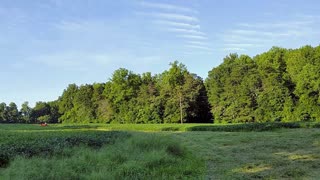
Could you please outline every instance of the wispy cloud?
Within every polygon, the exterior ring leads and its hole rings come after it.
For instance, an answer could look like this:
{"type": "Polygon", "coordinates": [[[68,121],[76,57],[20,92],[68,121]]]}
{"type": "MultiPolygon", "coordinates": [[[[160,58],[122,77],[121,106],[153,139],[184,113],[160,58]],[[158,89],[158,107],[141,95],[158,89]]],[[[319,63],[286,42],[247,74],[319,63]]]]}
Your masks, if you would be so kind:
{"type": "Polygon", "coordinates": [[[142,1],[141,3],[140,1],[140,5],[144,7],[159,9],[164,10],[173,11],[177,11],[193,13],[197,13],[199,12],[191,8],[179,6],[170,4],[158,3],[154,3],[142,1]]]}
{"type": "Polygon", "coordinates": [[[177,35],[177,37],[188,39],[204,40],[205,40],[209,39],[205,36],[199,35],[177,35]]]}
{"type": "Polygon", "coordinates": [[[311,36],[316,34],[316,30],[312,27],[318,22],[317,17],[313,16],[298,16],[295,20],[289,21],[287,20],[283,21],[271,22],[249,23],[237,23],[233,29],[225,31],[221,36],[224,42],[224,46],[223,51],[243,51],[252,48],[260,47],[264,45],[274,45],[282,41],[288,41],[292,39],[296,39],[311,36]]]}
{"type": "Polygon", "coordinates": [[[315,22],[312,20],[301,20],[303,21],[299,21],[283,22],[265,23],[251,23],[253,24],[247,23],[239,23],[238,25],[243,27],[259,29],[263,28],[270,29],[287,28],[292,28],[297,29],[301,28],[301,26],[309,25],[315,22]]]}
{"type": "Polygon", "coordinates": [[[173,20],[187,22],[199,22],[199,19],[196,17],[191,15],[187,15],[176,13],[171,13],[155,12],[136,12],[136,14],[140,15],[149,16],[160,19],[173,20]]]}
{"type": "Polygon", "coordinates": [[[207,42],[199,41],[189,41],[191,40],[185,42],[188,44],[194,45],[198,45],[205,46],[209,44],[207,42]]]}
{"type": "Polygon", "coordinates": [[[209,39],[206,33],[201,30],[200,20],[197,16],[197,11],[194,9],[189,7],[181,6],[171,3],[154,3],[143,1],[138,4],[145,9],[139,12],[136,12],[136,14],[146,16],[150,18],[151,17],[151,21],[153,25],[160,26],[156,28],[164,31],[169,32],[173,35],[181,39],[180,43],[185,44],[182,46],[188,49],[193,49],[193,51],[199,50],[204,51],[209,51],[212,49],[208,47],[208,41],[209,39]]]}
{"type": "Polygon", "coordinates": [[[200,25],[199,24],[195,24],[180,22],[171,21],[161,20],[154,20],[156,21],[152,21],[155,23],[161,25],[172,27],[182,28],[193,29],[200,29],[200,25]]]}
{"type": "Polygon", "coordinates": [[[63,20],[63,21],[53,24],[54,27],[60,30],[65,31],[85,30],[86,28],[90,26],[87,22],[82,21],[82,22],[71,21],[67,21],[63,20]]]}
{"type": "Polygon", "coordinates": [[[246,49],[242,48],[224,48],[221,50],[226,51],[248,51],[246,49]]]}
{"type": "Polygon", "coordinates": [[[228,44],[225,44],[225,46],[228,46],[231,47],[229,46],[234,47],[251,47],[262,46],[260,45],[259,45],[251,43],[232,43],[228,44]]]}
{"type": "Polygon", "coordinates": [[[211,51],[212,49],[208,47],[197,45],[185,45],[185,47],[187,47],[195,49],[199,49],[204,50],[211,51]]]}
{"type": "Polygon", "coordinates": [[[201,35],[205,36],[206,34],[200,31],[191,29],[175,28],[168,28],[167,30],[171,32],[175,32],[188,34],[201,35]]]}

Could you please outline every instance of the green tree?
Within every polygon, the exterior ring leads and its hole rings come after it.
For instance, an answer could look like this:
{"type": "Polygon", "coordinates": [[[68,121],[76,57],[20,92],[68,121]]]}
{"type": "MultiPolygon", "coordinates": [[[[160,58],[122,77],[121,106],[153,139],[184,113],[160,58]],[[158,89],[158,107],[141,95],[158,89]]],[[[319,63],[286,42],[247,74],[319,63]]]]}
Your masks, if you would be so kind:
{"type": "MultiPolygon", "coordinates": [[[[185,65],[181,64],[177,60],[169,65],[171,65],[170,69],[161,74],[159,82],[160,94],[160,98],[162,99],[164,108],[163,113],[163,121],[166,123],[176,123],[191,122],[201,116],[206,117],[208,113],[205,113],[205,115],[198,114],[203,111],[198,110],[204,107],[204,109],[208,108],[208,104],[196,104],[196,102],[201,100],[206,97],[200,92],[204,93],[204,85],[202,79],[196,75],[189,73],[185,65]]],[[[198,120],[198,122],[202,120],[198,120]]]]}
{"type": "Polygon", "coordinates": [[[159,94],[159,90],[157,89],[156,84],[157,80],[155,76],[152,76],[150,72],[142,74],[141,79],[142,83],[139,90],[137,98],[137,102],[136,106],[137,116],[136,123],[162,123],[161,114],[162,105],[160,99],[158,98],[159,94]]]}
{"type": "Polygon", "coordinates": [[[33,108],[29,107],[29,103],[28,102],[24,102],[21,106],[20,113],[22,117],[22,122],[27,123],[29,123],[31,121],[30,116],[31,118],[32,109],[33,108]]]}
{"type": "Polygon", "coordinates": [[[219,66],[213,69],[209,72],[209,76],[206,80],[206,87],[208,92],[209,100],[211,107],[211,111],[214,117],[214,121],[217,123],[250,122],[256,121],[255,120],[254,110],[257,108],[257,95],[261,86],[261,80],[260,76],[257,71],[257,66],[255,61],[249,57],[244,55],[240,56],[240,57],[236,54],[231,54],[225,58],[223,63],[219,66]]]}
{"type": "Polygon", "coordinates": [[[7,108],[5,107],[7,107],[6,103],[1,103],[0,106],[0,122],[3,123],[7,121],[7,108]]]}
{"type": "Polygon", "coordinates": [[[39,118],[39,117],[47,115],[51,114],[50,113],[50,106],[45,102],[37,102],[31,113],[30,118],[30,119],[32,123],[37,123],[41,122],[39,118]]]}
{"type": "Polygon", "coordinates": [[[113,75],[110,81],[106,83],[104,94],[111,108],[113,113],[112,117],[112,121],[120,123],[135,123],[137,116],[136,98],[138,94],[141,83],[141,76],[121,67],[120,69],[116,70],[113,75]]]}
{"type": "Polygon", "coordinates": [[[289,90],[286,86],[286,76],[287,78],[286,69],[287,69],[285,57],[286,57],[287,50],[282,48],[273,47],[271,50],[258,56],[255,58],[257,62],[259,72],[262,79],[262,86],[261,91],[258,95],[258,100],[257,98],[258,106],[256,113],[256,117],[258,122],[276,121],[280,121],[284,118],[284,107],[285,103],[290,97],[289,90]]]}
{"type": "Polygon", "coordinates": [[[7,108],[6,107],[7,111],[7,122],[11,123],[15,123],[19,122],[20,118],[20,116],[17,106],[14,102],[11,102],[7,108]]]}

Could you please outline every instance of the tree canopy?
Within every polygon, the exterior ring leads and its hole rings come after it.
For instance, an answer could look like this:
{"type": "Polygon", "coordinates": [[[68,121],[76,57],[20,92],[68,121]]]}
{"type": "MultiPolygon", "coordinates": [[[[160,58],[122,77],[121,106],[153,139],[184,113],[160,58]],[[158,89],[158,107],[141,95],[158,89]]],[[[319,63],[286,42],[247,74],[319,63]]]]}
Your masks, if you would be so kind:
{"type": "Polygon", "coordinates": [[[232,54],[226,57],[221,65],[211,70],[205,84],[207,88],[212,113],[216,122],[224,123],[251,122],[270,122],[279,121],[283,122],[296,121],[320,121],[320,102],[319,98],[320,82],[320,46],[314,48],[310,46],[306,46],[298,49],[286,49],[274,47],[269,51],[251,58],[243,55],[232,54]]]}
{"type": "Polygon", "coordinates": [[[30,108],[28,102],[23,103],[19,111],[15,103],[6,104],[0,103],[0,123],[34,123],[43,122],[56,123],[60,122],[65,123],[202,123],[206,122],[227,123],[270,122],[320,121],[320,47],[305,46],[298,49],[287,49],[275,47],[266,52],[253,57],[245,55],[231,54],[225,57],[221,64],[209,71],[207,79],[203,82],[202,78],[188,71],[187,67],[177,61],[170,63],[170,68],[162,73],[153,75],[149,72],[138,74],[124,68],[117,69],[107,82],[81,85],[70,84],[56,101],[48,102],[37,102],[34,108],[30,108]]]}

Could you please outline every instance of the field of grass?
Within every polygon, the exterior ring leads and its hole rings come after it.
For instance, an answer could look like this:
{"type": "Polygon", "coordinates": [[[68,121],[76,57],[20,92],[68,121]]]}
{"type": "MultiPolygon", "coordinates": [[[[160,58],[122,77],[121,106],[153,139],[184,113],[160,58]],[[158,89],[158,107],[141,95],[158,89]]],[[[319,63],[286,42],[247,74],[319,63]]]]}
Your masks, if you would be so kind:
{"type": "Polygon", "coordinates": [[[99,125],[95,124],[85,125],[50,125],[46,127],[41,127],[37,125],[5,125],[1,124],[0,131],[0,179],[126,179],[236,179],[320,179],[320,127],[316,124],[292,124],[276,125],[272,124],[256,125],[207,125],[190,124],[136,125],[99,125]]]}

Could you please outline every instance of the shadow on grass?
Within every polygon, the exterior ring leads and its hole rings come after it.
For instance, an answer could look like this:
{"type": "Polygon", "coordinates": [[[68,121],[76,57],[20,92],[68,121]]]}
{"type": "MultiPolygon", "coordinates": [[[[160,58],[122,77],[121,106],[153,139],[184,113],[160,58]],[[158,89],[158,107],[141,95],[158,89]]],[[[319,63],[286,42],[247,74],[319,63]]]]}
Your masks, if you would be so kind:
{"type": "Polygon", "coordinates": [[[222,125],[202,126],[196,126],[190,127],[185,130],[190,131],[204,131],[231,132],[239,132],[244,131],[242,132],[257,131],[271,131],[277,129],[285,128],[290,129],[299,128],[303,127],[298,123],[249,123],[247,124],[238,124],[222,125]]]}
{"type": "Polygon", "coordinates": [[[160,129],[162,130],[160,131],[180,131],[180,128],[178,127],[165,127],[160,129]]]}

